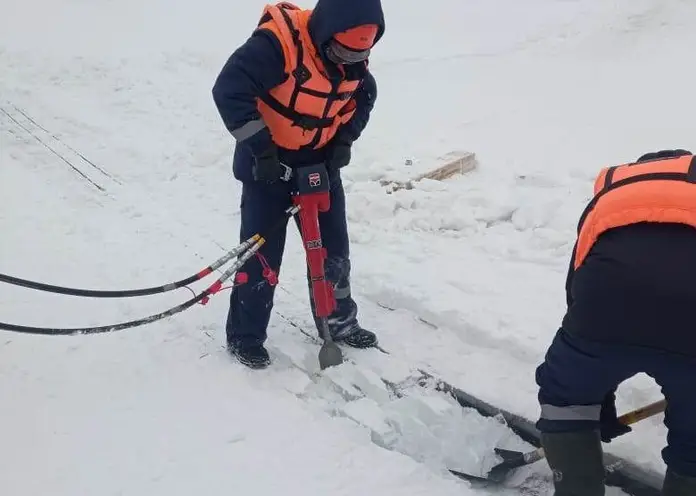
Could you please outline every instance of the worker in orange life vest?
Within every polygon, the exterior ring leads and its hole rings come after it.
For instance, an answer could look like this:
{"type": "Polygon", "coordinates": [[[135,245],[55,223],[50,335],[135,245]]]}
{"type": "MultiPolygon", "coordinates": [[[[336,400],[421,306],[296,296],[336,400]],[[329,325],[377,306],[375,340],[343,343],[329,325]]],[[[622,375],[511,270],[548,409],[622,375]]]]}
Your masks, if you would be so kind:
{"type": "Polygon", "coordinates": [[[663,491],[664,496],[696,496],[696,396],[693,391],[696,374],[696,333],[693,328],[696,308],[696,157],[686,150],[665,150],[641,156],[637,162],[603,169],[596,179],[593,198],[581,216],[566,285],[568,307],[561,326],[536,374],[541,412],[537,425],[548,463],[555,473],[556,496],[604,496],[604,471],[601,441],[608,442],[632,429],[617,422],[615,391],[620,383],[639,373],[650,375],[661,387],[667,403],[665,423],[668,429],[667,447],[661,452],[667,468],[663,491]]]}
{"type": "MultiPolygon", "coordinates": [[[[242,184],[240,239],[244,240],[258,232],[263,233],[280,220],[291,203],[285,165],[294,168],[324,162],[329,173],[331,208],[319,216],[322,241],[327,251],[326,276],[333,284],[338,307],[329,318],[330,331],[335,340],[359,348],[376,346],[377,339],[374,333],[361,327],[357,319],[357,305],[351,296],[349,248],[344,193],[339,170],[351,161],[351,147],[365,129],[376,98],[376,83],[368,68],[368,55],[386,30],[380,0],[318,0],[314,9],[301,9],[287,2],[266,6],[251,37],[232,54],[216,80],[213,90],[214,101],[226,127],[236,141],[233,164],[234,175],[242,184]]],[[[285,230],[272,236],[260,251],[260,257],[250,259],[244,267],[249,281],[233,290],[226,327],[228,348],[244,365],[256,368],[266,367],[271,362],[264,346],[275,289],[263,275],[264,267],[279,271],[285,244],[285,230]]]]}

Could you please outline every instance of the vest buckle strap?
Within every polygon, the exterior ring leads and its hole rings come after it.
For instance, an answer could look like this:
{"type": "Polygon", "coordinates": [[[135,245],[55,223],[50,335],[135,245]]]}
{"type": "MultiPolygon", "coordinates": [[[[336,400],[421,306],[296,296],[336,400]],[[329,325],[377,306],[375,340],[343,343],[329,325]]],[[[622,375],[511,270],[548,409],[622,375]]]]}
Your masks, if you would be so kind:
{"type": "Polygon", "coordinates": [[[301,128],[307,131],[326,128],[330,127],[333,123],[333,119],[327,118],[321,118],[309,115],[297,113],[293,119],[293,125],[301,128]]]}

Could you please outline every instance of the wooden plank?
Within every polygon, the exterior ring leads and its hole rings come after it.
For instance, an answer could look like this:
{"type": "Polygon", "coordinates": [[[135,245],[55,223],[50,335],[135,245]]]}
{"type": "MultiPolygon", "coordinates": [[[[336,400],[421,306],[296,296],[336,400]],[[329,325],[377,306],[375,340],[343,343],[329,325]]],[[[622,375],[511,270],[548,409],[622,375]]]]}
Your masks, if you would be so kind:
{"type": "Polygon", "coordinates": [[[404,189],[408,190],[413,189],[415,183],[424,179],[428,179],[441,181],[449,178],[457,174],[465,174],[473,170],[477,167],[476,155],[472,152],[456,151],[445,154],[437,159],[445,162],[443,165],[425,173],[421,174],[415,178],[404,182],[384,180],[380,181],[381,185],[386,187],[388,193],[404,189]]]}

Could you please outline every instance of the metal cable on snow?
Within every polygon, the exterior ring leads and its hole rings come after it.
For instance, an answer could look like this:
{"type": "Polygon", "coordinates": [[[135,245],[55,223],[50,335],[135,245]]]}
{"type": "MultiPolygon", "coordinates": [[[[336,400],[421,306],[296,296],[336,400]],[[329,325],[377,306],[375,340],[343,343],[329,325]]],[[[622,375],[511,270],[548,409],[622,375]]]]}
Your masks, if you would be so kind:
{"type": "Polygon", "coordinates": [[[106,192],[105,188],[93,180],[82,171],[53,148],[42,140],[24,125],[23,125],[9,113],[4,109],[0,108],[1,111],[12,121],[18,126],[30,135],[38,142],[68,165],[69,167],[101,192],[106,192]]]}

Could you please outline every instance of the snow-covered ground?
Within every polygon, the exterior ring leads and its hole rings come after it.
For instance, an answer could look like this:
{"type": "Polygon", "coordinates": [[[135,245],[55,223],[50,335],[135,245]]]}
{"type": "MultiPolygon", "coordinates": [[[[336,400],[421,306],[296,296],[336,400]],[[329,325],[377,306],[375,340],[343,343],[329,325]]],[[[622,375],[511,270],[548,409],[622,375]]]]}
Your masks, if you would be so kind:
{"type": "MultiPolygon", "coordinates": [[[[688,66],[696,39],[690,25],[696,6],[691,0],[496,0],[442,1],[385,0],[387,31],[371,62],[380,93],[373,117],[345,172],[354,268],[353,284],[363,324],[377,331],[390,356],[370,351],[349,353],[355,362],[319,375],[315,345],[290,322],[311,330],[301,244],[291,228],[268,345],[277,363],[266,371],[249,371],[228,358],[223,349],[228,292],[214,296],[208,304],[148,326],[95,336],[45,337],[3,333],[0,342],[0,485],[4,493],[18,496],[83,494],[166,495],[258,493],[458,495],[483,492],[447,474],[445,467],[476,471],[491,465],[490,447],[524,447],[504,426],[457,407],[442,395],[408,384],[420,367],[493,404],[535,420],[538,411],[534,374],[564,312],[564,279],[578,215],[588,200],[596,170],[658,148],[693,147],[695,101],[688,66]],[[443,183],[423,181],[414,189],[387,195],[379,180],[409,178],[432,167],[439,156],[455,149],[477,153],[478,170],[443,183]],[[386,388],[379,377],[401,384],[401,396],[386,388]]],[[[92,0],[3,0],[0,18],[0,272],[66,286],[109,288],[143,287],[178,279],[200,269],[237,244],[239,187],[231,176],[232,143],[214,107],[210,89],[227,56],[251,33],[265,2],[92,0]]],[[[136,300],[82,300],[0,285],[0,322],[67,327],[116,323],[154,313],[191,296],[187,290],[136,300]]],[[[665,431],[659,415],[605,448],[660,472],[665,431]]],[[[621,386],[620,412],[657,400],[661,394],[650,378],[640,376],[621,386]]],[[[549,475],[543,462],[533,466],[541,478],[549,475]]],[[[549,491],[548,479],[539,482],[541,494],[549,491]]],[[[529,472],[510,481],[510,492],[529,472]]]]}

